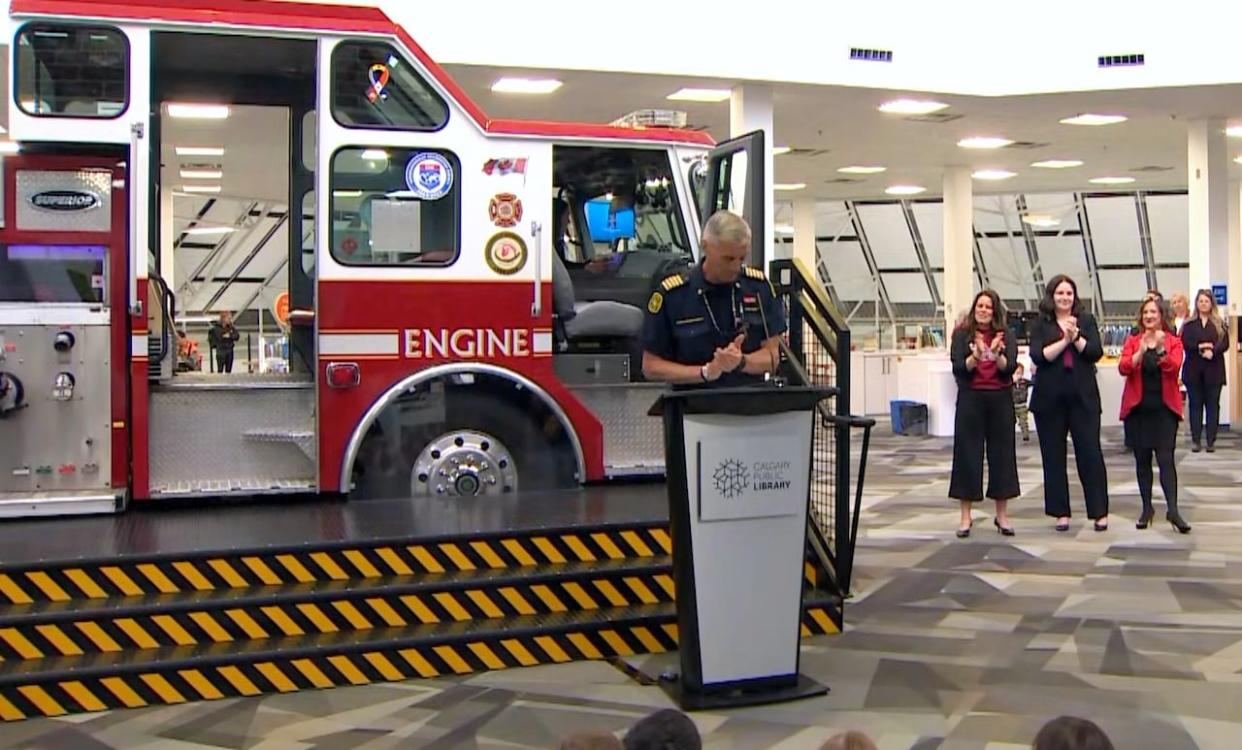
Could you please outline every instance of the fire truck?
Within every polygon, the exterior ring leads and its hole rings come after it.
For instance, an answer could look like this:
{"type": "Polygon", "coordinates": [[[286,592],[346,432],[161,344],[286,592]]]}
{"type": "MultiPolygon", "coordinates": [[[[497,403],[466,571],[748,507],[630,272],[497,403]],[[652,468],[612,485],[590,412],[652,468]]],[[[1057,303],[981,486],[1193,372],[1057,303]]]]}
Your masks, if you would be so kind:
{"type": "MultiPolygon", "coordinates": [[[[713,210],[730,207],[750,219],[762,263],[762,133],[717,145],[704,133],[659,125],[659,111],[618,126],[490,119],[402,28],[377,9],[254,0],[12,0],[8,64],[8,154],[2,160],[3,215],[0,224],[0,516],[116,512],[132,501],[305,493],[377,497],[506,493],[664,473],[660,422],[645,415],[661,386],[643,382],[635,360],[644,308],[653,283],[694,261],[702,223],[713,210]],[[209,266],[211,249],[190,251],[170,206],[192,194],[180,175],[224,172],[248,160],[255,180],[276,181],[284,207],[278,228],[258,232],[286,240],[263,280],[287,293],[287,372],[183,372],[176,366],[178,322],[187,311],[211,316],[255,305],[192,302],[181,281],[209,266]],[[187,110],[218,118],[253,116],[227,139],[177,118],[187,110]]],[[[224,195],[246,190],[223,176],[224,195]]]]}

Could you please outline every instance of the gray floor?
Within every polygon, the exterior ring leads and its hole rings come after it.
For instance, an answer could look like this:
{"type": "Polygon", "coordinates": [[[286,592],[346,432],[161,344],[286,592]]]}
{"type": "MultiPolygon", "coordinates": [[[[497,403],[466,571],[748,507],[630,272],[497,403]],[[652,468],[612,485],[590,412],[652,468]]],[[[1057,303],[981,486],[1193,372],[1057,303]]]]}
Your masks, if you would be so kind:
{"type": "MultiPolygon", "coordinates": [[[[991,527],[991,508],[981,504],[971,539],[956,540],[956,506],[946,499],[949,441],[881,436],[876,442],[868,475],[854,598],[846,609],[847,632],[804,642],[802,670],[833,688],[827,697],[777,706],[693,715],[709,748],[814,748],[840,728],[863,728],[885,748],[1026,748],[1044,720],[1066,712],[1098,720],[1121,748],[1242,748],[1242,590],[1242,492],[1241,442],[1224,433],[1218,454],[1178,454],[1183,510],[1195,530],[1183,537],[1163,522],[1142,532],[1132,525],[1139,505],[1131,458],[1122,452],[1117,430],[1105,437],[1112,501],[1112,530],[1093,533],[1078,503],[1071,532],[1056,534],[1042,511],[1040,463],[1035,443],[1018,444],[1024,495],[1012,505],[1018,536],[1004,539],[991,527]]],[[[411,748],[549,748],[576,728],[600,728],[621,733],[640,716],[671,703],[658,687],[643,685],[607,663],[580,663],[439,679],[0,725],[0,748],[128,748],[292,750],[411,748]]],[[[674,658],[667,655],[636,660],[637,669],[653,675],[674,658]]],[[[1164,518],[1157,488],[1157,518],[1164,518]]]]}

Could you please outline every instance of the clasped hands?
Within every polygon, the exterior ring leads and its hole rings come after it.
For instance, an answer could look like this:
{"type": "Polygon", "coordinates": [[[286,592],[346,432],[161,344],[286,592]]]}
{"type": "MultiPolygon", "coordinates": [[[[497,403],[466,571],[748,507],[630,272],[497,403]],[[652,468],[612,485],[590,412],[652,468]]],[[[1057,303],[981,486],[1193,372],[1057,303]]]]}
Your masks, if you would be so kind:
{"type": "Polygon", "coordinates": [[[725,373],[732,372],[740,367],[744,360],[742,348],[746,333],[741,333],[726,346],[716,348],[712,360],[705,365],[706,373],[709,380],[715,380],[725,373]]]}
{"type": "Polygon", "coordinates": [[[1004,332],[997,332],[993,338],[991,344],[986,343],[982,334],[976,334],[975,339],[970,344],[971,353],[977,361],[991,361],[997,359],[1003,351],[1005,346],[1004,336],[1004,332]]]}

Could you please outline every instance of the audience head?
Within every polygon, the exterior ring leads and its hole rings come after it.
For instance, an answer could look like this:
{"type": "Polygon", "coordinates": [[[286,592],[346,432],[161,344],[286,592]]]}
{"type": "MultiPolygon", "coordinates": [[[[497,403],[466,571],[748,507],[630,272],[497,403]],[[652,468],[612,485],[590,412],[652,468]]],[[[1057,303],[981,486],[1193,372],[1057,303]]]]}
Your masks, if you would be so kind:
{"type": "Polygon", "coordinates": [[[821,746],[820,750],[878,750],[877,746],[871,738],[862,732],[852,730],[837,734],[830,738],[821,746]]]}
{"type": "Polygon", "coordinates": [[[1083,308],[1076,283],[1069,275],[1060,274],[1055,276],[1047,283],[1044,298],[1040,301],[1039,309],[1046,320],[1053,321],[1060,310],[1076,317],[1082,314],[1083,308]]]}
{"type": "Polygon", "coordinates": [[[1114,750],[1114,746],[1100,727],[1091,721],[1077,717],[1061,716],[1046,723],[1037,734],[1032,745],[1032,750],[1114,750]]]}
{"type": "Polygon", "coordinates": [[[1184,319],[1190,317],[1189,306],[1189,301],[1186,295],[1180,292],[1171,294],[1168,300],[1174,315],[1184,319]]]}
{"type": "Polygon", "coordinates": [[[976,294],[969,309],[963,317],[959,325],[959,329],[967,330],[973,335],[979,328],[987,328],[1000,330],[1004,328],[1007,316],[1007,312],[999,295],[991,289],[984,289],[976,294]]]}
{"type": "Polygon", "coordinates": [[[680,711],[669,709],[663,709],[645,717],[635,724],[626,734],[623,741],[625,750],[701,750],[702,742],[696,726],[690,718],[680,711]]]}
{"type": "Polygon", "coordinates": [[[1140,332],[1150,329],[1157,330],[1163,329],[1171,332],[1172,326],[1168,310],[1162,301],[1155,298],[1149,298],[1141,303],[1136,318],[1136,324],[1140,332]]]}
{"type": "Polygon", "coordinates": [[[1015,363],[1014,372],[1014,377],[1015,379],[1022,376],[1025,370],[1024,364],[1021,362],[1015,363]]]}
{"type": "Polygon", "coordinates": [[[614,734],[598,730],[588,730],[573,733],[562,740],[559,746],[559,750],[624,750],[624,745],[614,734]]]}
{"type": "Polygon", "coordinates": [[[1163,302],[1164,300],[1163,294],[1157,289],[1149,289],[1145,294],[1144,301],[1155,299],[1155,300],[1163,302]]]}

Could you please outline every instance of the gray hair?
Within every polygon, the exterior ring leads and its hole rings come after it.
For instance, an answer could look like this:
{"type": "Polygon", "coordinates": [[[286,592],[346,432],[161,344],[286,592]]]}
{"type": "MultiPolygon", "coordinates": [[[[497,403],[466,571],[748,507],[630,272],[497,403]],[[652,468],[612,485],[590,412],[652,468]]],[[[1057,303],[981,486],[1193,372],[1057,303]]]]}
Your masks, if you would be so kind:
{"type": "Polygon", "coordinates": [[[721,243],[734,246],[751,244],[752,235],[751,230],[745,219],[740,216],[727,210],[722,209],[713,214],[706,223],[702,235],[703,243],[721,243]]]}

